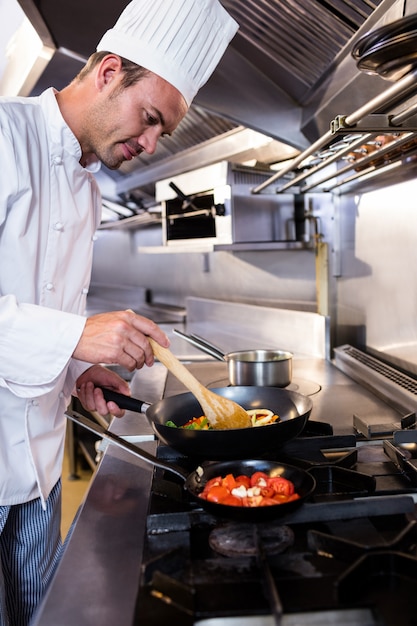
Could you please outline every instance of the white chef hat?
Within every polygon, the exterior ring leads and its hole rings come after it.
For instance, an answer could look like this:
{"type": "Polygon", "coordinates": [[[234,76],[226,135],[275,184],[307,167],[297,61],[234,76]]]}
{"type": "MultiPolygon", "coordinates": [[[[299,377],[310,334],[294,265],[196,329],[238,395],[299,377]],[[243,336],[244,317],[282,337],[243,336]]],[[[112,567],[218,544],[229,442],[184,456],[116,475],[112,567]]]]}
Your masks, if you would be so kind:
{"type": "Polygon", "coordinates": [[[237,30],[238,25],[217,0],[133,0],[126,7],[113,27],[104,34],[97,47],[97,51],[107,51],[115,53],[159,75],[179,90],[189,106],[200,87],[208,80],[237,30]]]}

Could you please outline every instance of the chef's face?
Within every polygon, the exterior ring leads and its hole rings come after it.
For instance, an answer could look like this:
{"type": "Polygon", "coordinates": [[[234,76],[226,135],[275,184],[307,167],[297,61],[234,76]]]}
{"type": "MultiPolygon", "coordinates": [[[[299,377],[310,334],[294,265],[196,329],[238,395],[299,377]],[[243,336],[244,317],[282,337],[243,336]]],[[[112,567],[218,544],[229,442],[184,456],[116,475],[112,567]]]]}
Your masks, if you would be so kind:
{"type": "Polygon", "coordinates": [[[114,72],[108,82],[104,82],[89,110],[84,128],[84,136],[81,143],[84,154],[92,153],[110,169],[117,169],[125,161],[129,161],[143,152],[151,155],[155,150],[160,137],[171,135],[188,110],[186,103],[179,91],[169,83],[157,75],[150,72],[137,83],[126,88],[121,86],[122,72],[114,72]]]}

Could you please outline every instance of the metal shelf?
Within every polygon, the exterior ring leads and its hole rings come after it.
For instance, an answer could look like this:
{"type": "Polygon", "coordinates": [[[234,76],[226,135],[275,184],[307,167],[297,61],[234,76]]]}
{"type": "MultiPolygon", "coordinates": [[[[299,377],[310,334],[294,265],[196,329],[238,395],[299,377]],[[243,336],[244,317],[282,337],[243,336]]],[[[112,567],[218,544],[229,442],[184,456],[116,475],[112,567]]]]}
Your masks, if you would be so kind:
{"type": "Polygon", "coordinates": [[[273,242],[250,242],[244,243],[222,244],[214,245],[213,249],[216,251],[224,251],[237,252],[254,251],[299,250],[315,249],[314,243],[310,242],[290,241],[280,241],[276,242],[272,241],[273,242]]]}
{"type": "Polygon", "coordinates": [[[330,130],[288,164],[252,190],[252,194],[258,194],[274,183],[286,177],[286,181],[270,193],[281,193],[299,184],[297,192],[304,193],[351,170],[364,170],[337,182],[323,190],[328,191],[366,175],[383,173],[385,168],[401,161],[405,154],[400,154],[394,159],[389,161],[389,155],[396,148],[402,148],[416,136],[416,146],[407,151],[407,156],[417,151],[417,104],[413,103],[398,114],[389,114],[394,108],[408,102],[417,92],[417,69],[415,69],[379,95],[349,115],[337,117],[330,122],[330,130]],[[373,140],[379,135],[393,135],[400,135],[396,140],[374,151],[369,155],[339,169],[335,167],[332,172],[326,174],[320,179],[315,179],[304,185],[300,184],[327,167],[335,164],[351,151],[373,140]],[[318,162],[311,167],[307,167],[306,160],[310,157],[316,157],[318,162]],[[384,159],[379,167],[372,163],[380,158],[384,159]],[[339,136],[341,141],[335,141],[339,136]]]}

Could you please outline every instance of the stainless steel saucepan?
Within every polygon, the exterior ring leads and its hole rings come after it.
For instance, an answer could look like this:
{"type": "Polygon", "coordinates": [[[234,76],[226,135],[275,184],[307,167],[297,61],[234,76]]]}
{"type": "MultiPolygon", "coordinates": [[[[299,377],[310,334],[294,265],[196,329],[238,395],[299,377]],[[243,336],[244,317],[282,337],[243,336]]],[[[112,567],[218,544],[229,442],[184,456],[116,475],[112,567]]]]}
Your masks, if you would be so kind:
{"type": "Polygon", "coordinates": [[[256,349],[224,353],[219,348],[198,335],[192,334],[186,334],[174,328],[173,333],[184,339],[195,347],[219,360],[227,362],[229,380],[232,385],[243,386],[259,386],[286,387],[292,382],[292,353],[284,350],[274,349],[256,349]]]}

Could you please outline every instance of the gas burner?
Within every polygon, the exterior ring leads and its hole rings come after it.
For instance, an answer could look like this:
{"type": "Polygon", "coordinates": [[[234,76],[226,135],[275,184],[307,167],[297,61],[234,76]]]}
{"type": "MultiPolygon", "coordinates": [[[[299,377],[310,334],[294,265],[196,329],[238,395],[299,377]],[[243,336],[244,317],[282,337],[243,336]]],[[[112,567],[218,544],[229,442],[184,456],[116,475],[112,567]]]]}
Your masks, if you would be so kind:
{"type": "Polygon", "coordinates": [[[302,395],[309,396],[315,395],[317,393],[321,390],[321,385],[312,381],[307,380],[303,379],[293,378],[291,383],[284,389],[291,391],[295,391],[302,394],[302,395]]]}
{"type": "MultiPolygon", "coordinates": [[[[321,390],[321,386],[317,383],[305,379],[293,378],[291,383],[284,388],[289,391],[294,391],[299,393],[305,396],[311,396],[316,394],[321,390]]],[[[231,386],[228,378],[221,377],[205,385],[209,388],[217,388],[231,386]]]]}
{"type": "Polygon", "coordinates": [[[270,524],[264,524],[256,526],[252,524],[240,524],[233,523],[217,527],[212,530],[209,536],[209,544],[212,549],[221,555],[230,557],[249,556],[258,556],[258,535],[262,542],[265,552],[271,555],[279,554],[294,544],[294,533],[290,527],[284,525],[270,524]]]}

